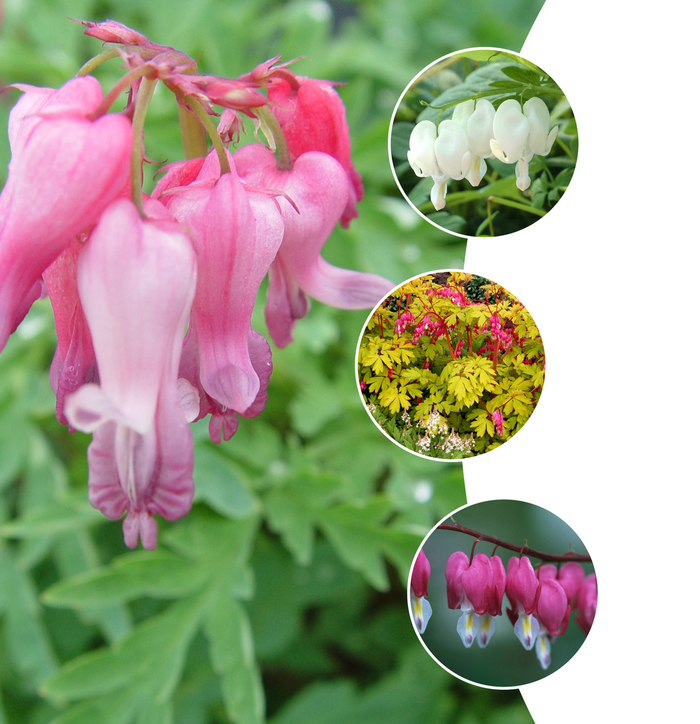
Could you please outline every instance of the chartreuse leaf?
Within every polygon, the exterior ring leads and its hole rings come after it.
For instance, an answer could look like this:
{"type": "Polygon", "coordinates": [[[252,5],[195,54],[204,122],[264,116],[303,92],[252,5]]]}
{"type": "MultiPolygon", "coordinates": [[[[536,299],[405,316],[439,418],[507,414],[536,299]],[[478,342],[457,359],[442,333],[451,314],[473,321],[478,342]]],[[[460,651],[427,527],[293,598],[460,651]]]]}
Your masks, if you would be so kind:
{"type": "Polygon", "coordinates": [[[231,599],[227,594],[223,586],[219,586],[213,594],[205,618],[204,629],[209,641],[209,653],[213,669],[221,678],[221,686],[226,712],[230,720],[242,724],[258,724],[264,720],[265,701],[260,673],[255,659],[253,639],[249,621],[245,610],[239,602],[231,599]]]}
{"type": "Polygon", "coordinates": [[[284,479],[279,486],[270,490],[264,501],[266,516],[271,528],[282,536],[283,543],[294,556],[299,564],[308,565],[312,559],[316,523],[323,510],[336,498],[344,483],[344,479],[340,475],[320,472],[310,468],[302,468],[284,479]]]}

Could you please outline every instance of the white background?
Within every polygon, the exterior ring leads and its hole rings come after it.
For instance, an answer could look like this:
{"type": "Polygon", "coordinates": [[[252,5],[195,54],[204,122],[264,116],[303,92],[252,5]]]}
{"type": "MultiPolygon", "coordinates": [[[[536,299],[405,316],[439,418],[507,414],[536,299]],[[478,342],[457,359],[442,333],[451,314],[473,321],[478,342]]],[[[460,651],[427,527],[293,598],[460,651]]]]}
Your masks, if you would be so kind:
{"type": "Polygon", "coordinates": [[[547,508],[571,525],[588,546],[598,573],[599,603],[595,624],[584,646],[563,669],[521,690],[536,724],[699,721],[693,700],[698,676],[698,524],[697,419],[700,364],[698,357],[698,189],[700,185],[700,85],[697,5],[687,2],[623,2],[619,0],[547,0],[521,52],[553,77],[571,102],[578,124],[580,145],[577,167],[569,189],[555,210],[526,230],[494,240],[469,240],[465,269],[501,283],[525,304],[542,332],[547,358],[546,381],[538,408],[522,432],[497,451],[464,462],[468,503],[497,498],[523,499],[547,508]]]}

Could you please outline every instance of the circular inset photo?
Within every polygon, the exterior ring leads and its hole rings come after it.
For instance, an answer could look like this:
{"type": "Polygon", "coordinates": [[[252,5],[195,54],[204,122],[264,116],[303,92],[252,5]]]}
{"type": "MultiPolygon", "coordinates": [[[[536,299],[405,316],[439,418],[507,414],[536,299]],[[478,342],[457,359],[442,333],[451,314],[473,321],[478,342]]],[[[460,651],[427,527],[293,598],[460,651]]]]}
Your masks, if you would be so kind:
{"type": "Polygon", "coordinates": [[[358,344],[357,357],[358,384],[363,401],[374,422],[389,439],[416,455],[444,460],[460,460],[493,450],[511,438],[525,425],[538,403],[544,383],[545,359],[543,343],[535,322],[523,304],[505,288],[483,277],[459,271],[444,270],[424,274],[405,282],[381,302],[368,319],[358,344]]]}
{"type": "Polygon", "coordinates": [[[532,224],[547,214],[558,202],[567,189],[575,169],[578,146],[577,126],[569,102],[557,84],[545,71],[516,54],[496,49],[478,48],[458,52],[439,59],[422,71],[404,91],[394,111],[389,141],[393,172],[397,185],[409,203],[428,221],[450,233],[461,236],[490,237],[513,233],[532,224]]]}
{"type": "Polygon", "coordinates": [[[474,684],[502,688],[516,687],[541,679],[565,665],[581,647],[591,629],[597,608],[598,587],[593,565],[584,545],[573,530],[557,516],[538,506],[515,500],[493,500],[458,509],[438,524],[425,539],[414,561],[408,591],[410,615],[424,647],[441,666],[457,677],[474,684]]]}

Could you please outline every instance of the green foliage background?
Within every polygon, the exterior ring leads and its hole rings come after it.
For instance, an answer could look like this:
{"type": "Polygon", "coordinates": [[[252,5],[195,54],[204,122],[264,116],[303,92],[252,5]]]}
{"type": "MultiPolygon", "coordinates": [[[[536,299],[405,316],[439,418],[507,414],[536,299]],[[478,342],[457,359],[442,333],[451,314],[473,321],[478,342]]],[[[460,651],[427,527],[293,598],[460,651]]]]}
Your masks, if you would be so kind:
{"type": "MultiPolygon", "coordinates": [[[[55,421],[47,373],[55,343],[50,307],[39,301],[0,358],[0,724],[129,724],[255,722],[394,722],[525,723],[531,721],[518,693],[478,690],[451,678],[426,655],[410,628],[406,609],[405,581],[414,550],[431,524],[465,501],[461,468],[423,461],[389,444],[365,415],[354,383],[354,350],[366,313],[339,312],[315,303],[310,315],[297,326],[295,344],[275,352],[268,406],[261,418],[243,421],[231,442],[215,448],[202,425],[194,425],[197,497],[192,514],[175,524],[160,523],[161,541],[157,552],[125,550],[119,523],[107,521],[86,502],[88,435],[70,434],[55,421]]],[[[235,76],[280,52],[284,60],[304,55],[295,72],[348,82],[339,90],[347,105],[355,163],[365,179],[367,195],[349,231],[336,230],[324,253],[332,263],[380,273],[398,282],[429,269],[463,266],[464,243],[427,226],[397,197],[387,157],[388,120],[399,94],[418,70],[443,53],[477,44],[519,49],[542,3],[523,0],[339,2],[295,2],[15,0],[5,3],[0,38],[0,81],[57,86],[101,48],[65,18],[116,19],[198,58],[203,72],[235,76]]],[[[175,106],[167,94],[156,94],[147,123],[147,156],[159,160],[181,158],[175,106]]],[[[9,91],[0,100],[4,123],[17,94],[9,91]]],[[[118,63],[99,73],[105,85],[119,76],[118,63]]],[[[10,153],[3,138],[0,165],[4,169],[10,153]]],[[[253,325],[264,331],[261,312],[253,325]]]]}

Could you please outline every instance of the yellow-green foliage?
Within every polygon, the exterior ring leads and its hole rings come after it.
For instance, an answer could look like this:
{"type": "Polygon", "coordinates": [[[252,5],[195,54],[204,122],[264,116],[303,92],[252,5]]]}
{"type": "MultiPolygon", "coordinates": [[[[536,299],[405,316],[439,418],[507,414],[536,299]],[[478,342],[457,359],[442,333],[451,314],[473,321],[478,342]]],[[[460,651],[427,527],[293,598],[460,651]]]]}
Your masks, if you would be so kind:
{"type": "MultiPolygon", "coordinates": [[[[411,430],[410,421],[417,425],[434,410],[446,418],[451,429],[460,434],[473,434],[474,454],[495,448],[518,431],[532,414],[539,399],[544,380],[545,357],[541,337],[532,317],[520,302],[502,287],[492,284],[481,286],[484,300],[470,298],[466,290],[471,275],[454,272],[443,286],[428,276],[411,281],[386,300],[373,315],[364,332],[358,355],[359,376],[366,401],[376,407],[375,416],[385,428],[405,446],[415,450],[416,433],[411,430]],[[501,435],[496,424],[499,410],[503,417],[501,435]]],[[[440,450],[439,445],[434,445],[430,454],[440,450]]]]}

